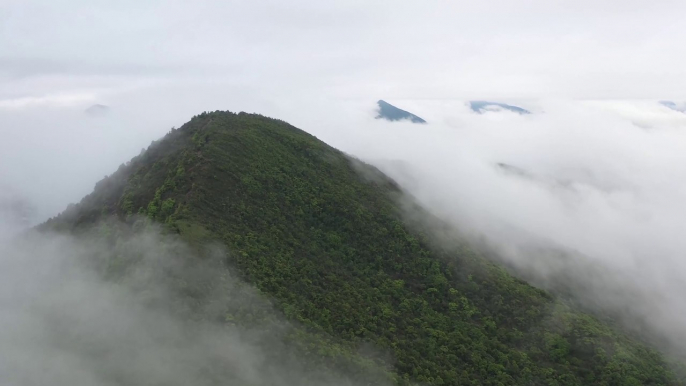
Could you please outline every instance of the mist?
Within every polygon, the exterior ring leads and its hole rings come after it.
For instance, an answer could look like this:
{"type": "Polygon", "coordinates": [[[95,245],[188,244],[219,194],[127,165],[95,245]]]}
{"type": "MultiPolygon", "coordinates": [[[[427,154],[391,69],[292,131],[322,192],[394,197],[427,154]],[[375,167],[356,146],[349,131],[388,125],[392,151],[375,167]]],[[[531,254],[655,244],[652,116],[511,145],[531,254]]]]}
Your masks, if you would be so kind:
{"type": "Polygon", "coordinates": [[[226,265],[227,254],[216,245],[195,249],[140,219],[136,233],[121,234],[124,224],[102,223],[86,234],[77,236],[45,232],[30,232],[0,240],[0,383],[10,385],[189,385],[235,384],[240,385],[358,385],[348,375],[306,361],[287,341],[295,328],[275,311],[270,300],[235,275],[226,265]]]}
{"type": "Polygon", "coordinates": [[[679,177],[686,172],[686,115],[667,109],[652,101],[531,101],[525,106],[536,112],[527,116],[503,111],[474,114],[461,101],[399,101],[395,104],[427,119],[428,124],[394,123],[371,119],[366,106],[349,106],[350,110],[337,116],[367,117],[333,122],[320,118],[315,122],[302,124],[321,139],[378,167],[398,182],[405,191],[436,216],[454,226],[454,232],[445,242],[468,242],[512,269],[514,273],[537,285],[568,295],[587,309],[616,317],[629,329],[654,337],[667,349],[684,353],[686,349],[686,303],[682,295],[686,289],[686,263],[682,257],[686,244],[680,230],[686,228],[686,181],[679,177]]]}
{"type": "Polygon", "coordinates": [[[94,101],[82,101],[59,109],[35,106],[30,109],[6,110],[1,113],[13,119],[15,135],[36,130],[36,139],[17,148],[4,143],[2,175],[5,186],[21,187],[24,198],[39,209],[34,224],[53,215],[90,192],[96,182],[173,127],[178,127],[199,111],[218,109],[255,112],[283,119],[346,152],[376,166],[396,180],[403,189],[434,214],[456,228],[448,242],[468,241],[534,284],[569,295],[592,311],[606,310],[618,316],[628,328],[665,342],[665,350],[686,351],[686,303],[679,295],[686,287],[686,268],[680,253],[686,246],[678,231],[686,225],[684,218],[686,183],[678,177],[686,171],[686,114],[671,110],[653,100],[580,100],[522,99],[504,100],[534,112],[526,116],[500,110],[476,115],[463,100],[387,99],[394,104],[426,119],[430,123],[420,126],[405,122],[393,123],[374,119],[375,99],[323,97],[260,98],[255,90],[239,96],[205,84],[172,84],[154,87],[104,101],[111,109],[107,116],[92,118],[82,112],[94,101]],[[190,100],[178,97],[181,90],[203,96],[190,100]],[[44,140],[55,127],[55,141],[44,140]],[[149,112],[138,106],[151,106],[149,112]],[[79,138],[89,146],[80,146],[79,138]]]}
{"type": "MultiPolygon", "coordinates": [[[[283,119],[351,155],[375,165],[397,181],[412,198],[455,229],[442,242],[469,242],[534,284],[557,291],[593,311],[606,310],[632,330],[657,338],[662,348],[686,353],[686,263],[681,255],[686,243],[680,233],[686,226],[686,114],[659,104],[658,100],[686,101],[685,28],[686,2],[582,1],[566,4],[535,0],[523,4],[500,0],[477,2],[365,2],[354,0],[331,4],[307,0],[288,2],[135,2],[7,0],[0,9],[0,260],[0,315],[0,380],[16,384],[52,384],[183,383],[189,374],[200,374],[203,361],[229,363],[245,369],[234,376],[246,383],[277,383],[283,364],[271,373],[264,372],[264,355],[278,351],[250,341],[255,334],[224,328],[218,321],[186,321],[191,313],[176,316],[169,283],[153,279],[154,307],[139,293],[139,279],[103,279],[103,268],[89,262],[117,260],[99,240],[52,235],[18,235],[90,193],[96,183],[170,130],[204,111],[223,110],[252,112],[283,119]],[[374,102],[381,98],[429,121],[427,126],[374,120],[374,102]],[[534,114],[520,115],[500,110],[477,115],[465,105],[470,100],[493,100],[526,108],[534,114]],[[97,103],[108,107],[107,113],[92,117],[85,111],[97,103]],[[149,353],[140,364],[130,352],[149,353]],[[100,347],[109,347],[106,362],[100,347]]],[[[178,242],[147,231],[119,253],[164,265],[161,252],[178,242]]],[[[291,380],[300,382],[307,371],[296,370],[291,380]]],[[[185,246],[179,249],[191,257],[197,254],[185,246]]]]}

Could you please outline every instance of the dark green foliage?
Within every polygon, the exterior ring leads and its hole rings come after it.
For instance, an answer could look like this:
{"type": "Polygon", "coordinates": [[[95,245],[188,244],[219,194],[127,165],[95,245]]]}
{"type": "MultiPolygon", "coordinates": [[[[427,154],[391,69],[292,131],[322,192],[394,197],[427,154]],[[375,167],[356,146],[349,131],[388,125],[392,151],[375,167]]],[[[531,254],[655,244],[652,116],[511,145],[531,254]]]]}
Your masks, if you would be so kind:
{"type": "Polygon", "coordinates": [[[78,205],[46,224],[72,230],[96,222],[103,210],[124,219],[138,208],[151,219],[165,223],[192,244],[201,245],[210,240],[219,240],[232,252],[231,262],[249,282],[273,299],[285,316],[307,328],[298,341],[310,341],[317,355],[336,357],[343,349],[371,343],[376,354],[362,354],[378,366],[392,368],[398,383],[410,381],[441,385],[662,385],[683,384],[669,369],[663,358],[656,352],[516,278],[464,247],[443,249],[405,222],[395,199],[402,192],[377,171],[347,157],[308,134],[278,120],[244,113],[215,112],[201,114],[154,145],[101,183],[78,205]]]}

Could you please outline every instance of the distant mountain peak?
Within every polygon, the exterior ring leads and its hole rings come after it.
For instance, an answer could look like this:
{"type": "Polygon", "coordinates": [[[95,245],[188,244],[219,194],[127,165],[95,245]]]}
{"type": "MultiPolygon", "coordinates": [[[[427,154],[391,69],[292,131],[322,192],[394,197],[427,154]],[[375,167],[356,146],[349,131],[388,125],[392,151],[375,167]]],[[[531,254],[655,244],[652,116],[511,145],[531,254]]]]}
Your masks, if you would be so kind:
{"type": "Polygon", "coordinates": [[[686,103],[678,103],[671,101],[664,100],[657,102],[660,104],[672,110],[683,113],[686,113],[686,103]]]}
{"type": "Polygon", "coordinates": [[[87,115],[92,116],[101,116],[105,115],[109,112],[110,108],[108,106],[100,104],[94,104],[88,108],[84,111],[87,115]]]}
{"type": "Polygon", "coordinates": [[[419,123],[423,124],[427,122],[423,119],[409,112],[396,107],[387,102],[383,100],[377,101],[378,108],[378,114],[375,119],[385,119],[389,121],[394,121],[409,120],[414,123],[419,123]]]}
{"type": "Polygon", "coordinates": [[[530,114],[531,112],[527,110],[520,107],[503,103],[498,102],[484,101],[470,101],[469,103],[471,110],[475,112],[480,114],[489,111],[506,110],[520,114],[530,114]]]}

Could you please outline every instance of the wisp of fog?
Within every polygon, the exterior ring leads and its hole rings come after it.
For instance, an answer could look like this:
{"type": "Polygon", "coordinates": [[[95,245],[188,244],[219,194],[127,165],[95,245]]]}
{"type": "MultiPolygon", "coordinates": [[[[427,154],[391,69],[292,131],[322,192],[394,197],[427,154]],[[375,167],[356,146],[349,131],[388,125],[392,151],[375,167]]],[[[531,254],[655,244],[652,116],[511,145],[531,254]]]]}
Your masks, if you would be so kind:
{"type": "MultiPolygon", "coordinates": [[[[428,121],[426,125],[376,120],[373,100],[299,99],[294,97],[263,106],[253,100],[256,111],[286,120],[338,148],[376,166],[396,180],[419,203],[455,227],[454,240],[469,240],[531,282],[569,296],[592,310],[602,309],[620,318],[627,326],[669,343],[668,349],[686,351],[686,301],[680,296],[686,288],[686,267],[681,255],[686,243],[679,231],[686,226],[686,181],[680,178],[686,171],[686,114],[669,109],[653,101],[516,101],[534,113],[522,115],[503,110],[476,114],[462,101],[388,100],[428,121]]],[[[29,181],[23,185],[33,192],[32,200],[46,207],[64,206],[67,195],[74,201],[90,190],[97,176],[108,174],[129,157],[100,153],[111,141],[127,145],[118,152],[135,155],[157,131],[168,130],[170,118],[178,119],[176,127],[189,118],[177,115],[135,124],[148,129],[133,137],[125,130],[141,112],[115,108],[111,117],[104,117],[96,124],[82,116],[59,120],[66,113],[44,112],[56,120],[53,124],[80,122],[82,135],[106,137],[101,144],[91,140],[93,157],[100,164],[92,173],[91,183],[78,175],[69,177],[68,192],[61,195],[29,181]],[[96,134],[86,132],[89,125],[99,130],[96,134]]],[[[63,241],[69,246],[56,248],[52,239],[42,242],[43,249],[14,249],[5,260],[5,295],[37,290],[30,283],[47,286],[51,281],[40,279],[39,273],[73,258],[71,251],[74,241],[63,241]],[[44,267],[34,275],[30,272],[35,267],[44,267]]],[[[64,306],[75,306],[74,316],[87,311],[93,295],[100,291],[114,297],[110,291],[99,287],[83,292],[88,298],[64,306]]],[[[76,283],[85,286],[88,281],[72,281],[54,273],[50,276],[54,286],[44,292],[66,291],[76,283]]],[[[15,170],[15,179],[7,178],[17,185],[27,168],[41,169],[40,158],[15,170]]],[[[80,161],[52,162],[54,169],[67,170],[80,161]]],[[[107,312],[129,306],[118,303],[104,308],[107,312]]],[[[14,327],[30,325],[19,320],[10,320],[14,327]]],[[[30,128],[30,119],[17,127],[30,128]]]]}
{"type": "Polygon", "coordinates": [[[462,238],[485,241],[496,257],[536,284],[559,290],[563,282],[576,298],[592,308],[608,310],[624,317],[628,327],[658,335],[668,340],[675,350],[686,350],[686,302],[682,295],[686,289],[686,262],[683,258],[686,242],[680,231],[686,227],[686,180],[680,177],[686,174],[686,114],[670,110],[652,101],[552,101],[531,103],[527,106],[535,113],[523,115],[502,110],[476,115],[462,103],[454,101],[399,100],[398,105],[427,119],[429,124],[394,123],[372,119],[369,106],[349,104],[348,109],[340,109],[335,116],[322,105],[311,108],[321,113],[317,118],[303,118],[300,125],[328,143],[375,165],[393,178],[426,208],[456,227],[462,238]]]}
{"type": "Polygon", "coordinates": [[[292,327],[273,310],[270,301],[236,277],[223,265],[226,255],[220,248],[210,248],[202,253],[171,236],[163,234],[149,224],[129,237],[118,239],[115,244],[108,243],[105,236],[114,228],[103,223],[86,235],[76,236],[46,232],[27,232],[0,239],[0,384],[23,386],[40,385],[73,386],[112,385],[213,385],[224,384],[247,385],[352,385],[345,375],[304,364],[283,339],[292,327]],[[249,326],[231,323],[227,316],[245,309],[265,312],[276,317],[266,320],[257,320],[249,326]]]}
{"type": "Polygon", "coordinates": [[[0,385],[203,385],[219,380],[247,384],[346,384],[345,377],[298,367],[281,343],[281,330],[292,328],[281,319],[256,332],[230,326],[221,317],[244,302],[267,301],[223,270],[184,265],[198,258],[190,247],[149,229],[113,247],[97,238],[20,232],[54,215],[91,192],[95,183],[169,131],[204,111],[223,110],[253,112],[284,120],[383,170],[420,204],[454,228],[444,242],[468,242],[528,280],[593,311],[600,309],[668,348],[686,354],[686,259],[686,239],[680,233],[686,222],[686,110],[683,105],[686,78],[683,18],[686,2],[673,0],[661,2],[532,1],[525,4],[502,0],[472,2],[264,1],[141,2],[4,0],[0,9],[0,302],[0,385]],[[381,98],[429,121],[426,125],[375,120],[374,102],[381,98]],[[521,115],[507,111],[472,112],[464,102],[493,98],[525,108],[533,113],[521,115]],[[106,276],[123,260],[129,268],[115,278],[106,276]],[[196,292],[210,291],[201,305],[191,300],[196,292]],[[658,98],[674,99],[674,106],[658,103],[658,98]]]}

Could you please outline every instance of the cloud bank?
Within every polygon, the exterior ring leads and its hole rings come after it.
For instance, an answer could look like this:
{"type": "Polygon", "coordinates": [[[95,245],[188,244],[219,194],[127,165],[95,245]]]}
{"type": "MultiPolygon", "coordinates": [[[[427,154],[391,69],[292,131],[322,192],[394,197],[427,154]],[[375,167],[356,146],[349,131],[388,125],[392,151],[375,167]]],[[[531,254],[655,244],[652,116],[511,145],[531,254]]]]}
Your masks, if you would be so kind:
{"type": "MultiPolygon", "coordinates": [[[[505,111],[479,114],[469,112],[461,103],[414,101],[400,106],[426,117],[430,124],[420,127],[406,123],[387,123],[366,119],[303,123],[309,130],[328,143],[378,166],[432,212],[453,225],[471,240],[484,240],[509,265],[534,282],[554,289],[564,282],[588,305],[631,317],[629,327],[646,330],[669,339],[678,350],[686,349],[686,302],[681,295],[686,289],[686,263],[683,258],[686,242],[680,231],[686,228],[686,181],[681,177],[686,171],[686,124],[678,112],[670,111],[654,102],[538,102],[540,113],[521,115],[505,111]]],[[[350,106],[350,111],[337,116],[360,116],[361,106],[350,106]]]]}
{"type": "Polygon", "coordinates": [[[235,276],[224,264],[226,256],[220,249],[212,248],[201,252],[170,236],[165,236],[150,226],[126,237],[109,237],[117,233],[117,225],[104,223],[83,236],[28,232],[18,237],[0,238],[0,383],[10,385],[54,385],[58,386],[113,385],[206,385],[227,384],[258,385],[356,385],[347,375],[307,362],[290,343],[285,343],[293,327],[280,317],[269,301],[235,276]],[[249,323],[236,321],[246,314],[254,319],[249,323]]]}

